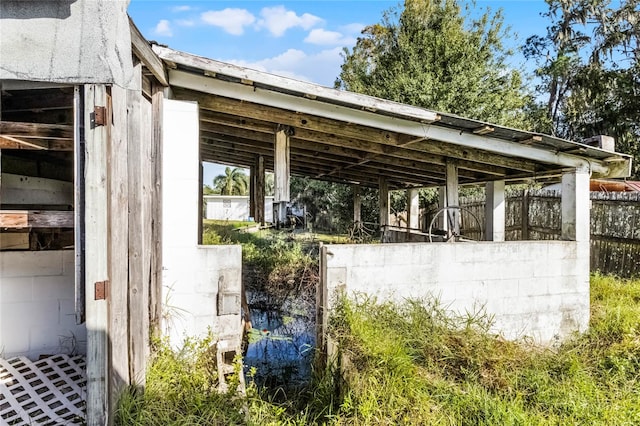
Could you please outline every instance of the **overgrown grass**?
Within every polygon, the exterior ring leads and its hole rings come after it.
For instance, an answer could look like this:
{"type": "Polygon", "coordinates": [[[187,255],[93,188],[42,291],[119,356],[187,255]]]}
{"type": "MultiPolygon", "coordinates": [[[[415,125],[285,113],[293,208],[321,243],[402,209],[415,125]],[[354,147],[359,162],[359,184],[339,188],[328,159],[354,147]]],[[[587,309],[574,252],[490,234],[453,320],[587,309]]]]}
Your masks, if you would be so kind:
{"type": "Polygon", "coordinates": [[[122,425],[246,424],[251,425],[420,425],[424,424],[447,425],[631,425],[640,424],[640,280],[631,281],[596,275],[592,279],[592,319],[589,331],[554,349],[533,348],[524,343],[509,342],[488,333],[488,318],[450,318],[434,300],[423,303],[411,302],[401,305],[377,303],[371,299],[342,302],[331,324],[331,336],[340,343],[346,360],[344,382],[327,371],[319,372],[307,390],[275,399],[250,386],[245,400],[217,395],[208,379],[211,367],[206,358],[208,344],[194,347],[193,355],[184,357],[161,349],[151,365],[144,397],[127,396],[120,407],[119,418],[122,425]]]}

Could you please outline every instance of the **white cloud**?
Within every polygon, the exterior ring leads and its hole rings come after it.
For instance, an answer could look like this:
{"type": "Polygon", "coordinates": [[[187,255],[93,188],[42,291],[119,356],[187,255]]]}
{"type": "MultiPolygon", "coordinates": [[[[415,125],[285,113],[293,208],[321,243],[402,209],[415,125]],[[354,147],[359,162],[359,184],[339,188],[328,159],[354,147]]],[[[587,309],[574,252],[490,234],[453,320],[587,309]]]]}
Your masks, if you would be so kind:
{"type": "Polygon", "coordinates": [[[195,21],[188,19],[179,19],[181,20],[176,20],[175,23],[180,26],[187,27],[192,27],[196,25],[195,21]]]}
{"type": "Polygon", "coordinates": [[[169,21],[162,19],[164,20],[160,20],[156,26],[153,31],[153,34],[160,36],[171,37],[173,36],[173,32],[169,21]]]}
{"type": "Polygon", "coordinates": [[[333,31],[329,31],[322,29],[313,29],[304,40],[305,42],[313,44],[322,45],[342,45],[340,46],[350,45],[354,44],[356,40],[351,37],[345,37],[342,33],[333,31]]]}
{"type": "Polygon", "coordinates": [[[174,12],[184,12],[193,10],[194,9],[190,6],[186,5],[181,5],[183,6],[176,6],[171,8],[171,11],[174,12]]]}
{"type": "Polygon", "coordinates": [[[342,31],[348,34],[360,34],[365,27],[367,27],[363,24],[359,23],[352,23],[342,26],[341,29],[342,31]]]}
{"type": "Polygon", "coordinates": [[[262,18],[258,22],[258,27],[267,29],[270,33],[276,37],[281,37],[289,28],[299,27],[308,30],[324,21],[317,16],[306,13],[299,16],[295,12],[288,10],[283,6],[276,6],[274,7],[266,7],[261,10],[260,14],[262,18]]]}
{"type": "Polygon", "coordinates": [[[228,33],[234,35],[240,35],[244,33],[244,27],[250,25],[255,22],[255,16],[245,9],[227,8],[219,11],[208,11],[201,14],[201,19],[207,24],[221,28],[228,33]]]}
{"type": "Polygon", "coordinates": [[[313,82],[327,86],[332,86],[335,79],[339,74],[342,61],[341,53],[342,49],[339,47],[312,54],[296,49],[290,49],[276,56],[255,61],[233,60],[224,60],[226,61],[241,66],[271,73],[300,80],[313,82]]]}

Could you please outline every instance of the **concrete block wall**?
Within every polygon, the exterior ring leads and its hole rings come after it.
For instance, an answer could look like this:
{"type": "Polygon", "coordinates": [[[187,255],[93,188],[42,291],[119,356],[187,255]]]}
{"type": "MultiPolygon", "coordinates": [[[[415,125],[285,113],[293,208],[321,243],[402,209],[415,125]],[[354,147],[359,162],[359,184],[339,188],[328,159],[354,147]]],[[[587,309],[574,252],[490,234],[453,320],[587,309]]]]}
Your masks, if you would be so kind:
{"type": "Polygon", "coordinates": [[[483,310],[494,317],[493,331],[509,339],[529,337],[539,344],[548,345],[565,339],[574,332],[581,332],[587,329],[589,318],[589,244],[566,241],[519,241],[515,242],[444,243],[421,244],[417,243],[327,246],[327,254],[324,263],[323,302],[327,309],[324,316],[325,324],[337,294],[342,291],[349,295],[356,293],[375,295],[380,299],[401,301],[408,298],[436,297],[447,310],[461,314],[483,310]]]}
{"type": "Polygon", "coordinates": [[[33,360],[44,354],[79,353],[86,353],[86,325],[76,325],[74,303],[75,295],[74,250],[64,251],[26,251],[0,252],[0,356],[7,358],[15,356],[26,356],[33,360]]]}
{"type": "Polygon", "coordinates": [[[163,329],[174,349],[181,347],[186,337],[204,337],[209,329],[218,336],[232,336],[239,341],[242,331],[241,316],[242,260],[241,246],[198,246],[198,238],[200,214],[198,210],[199,192],[199,146],[198,107],[196,103],[171,100],[165,100],[163,106],[164,113],[163,132],[163,222],[162,260],[163,264],[163,329]],[[218,312],[218,303],[222,303],[233,313],[218,312]]]}
{"type": "Polygon", "coordinates": [[[242,263],[241,245],[232,246],[194,246],[192,250],[184,249],[164,253],[164,259],[169,255],[170,259],[164,262],[163,281],[163,326],[165,335],[169,336],[171,345],[177,348],[181,347],[186,337],[205,337],[209,330],[217,336],[233,336],[239,338],[242,332],[241,325],[241,315],[242,263]],[[224,314],[218,311],[219,298],[227,295],[234,307],[234,314],[224,314]]]}

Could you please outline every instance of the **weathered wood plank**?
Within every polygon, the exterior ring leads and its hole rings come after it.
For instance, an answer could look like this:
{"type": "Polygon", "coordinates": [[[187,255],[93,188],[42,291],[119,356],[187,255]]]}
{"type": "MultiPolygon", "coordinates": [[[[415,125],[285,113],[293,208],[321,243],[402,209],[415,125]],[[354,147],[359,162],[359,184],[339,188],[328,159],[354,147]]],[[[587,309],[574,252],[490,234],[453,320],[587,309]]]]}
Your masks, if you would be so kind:
{"type": "Polygon", "coordinates": [[[107,146],[109,142],[108,126],[92,128],[89,112],[96,106],[106,106],[108,102],[105,85],[86,85],[84,100],[84,124],[86,139],[85,189],[86,205],[85,215],[86,231],[86,270],[85,281],[87,286],[86,297],[87,353],[87,394],[86,409],[88,426],[103,426],[109,423],[109,386],[108,373],[109,357],[107,300],[94,300],[94,284],[109,279],[108,264],[108,187],[107,146]]]}
{"type": "Polygon", "coordinates": [[[148,333],[149,323],[149,274],[150,270],[148,252],[151,242],[148,216],[150,212],[148,196],[149,178],[147,166],[150,160],[151,128],[151,114],[149,102],[137,91],[127,90],[127,154],[126,158],[128,171],[128,251],[129,255],[128,286],[128,360],[129,375],[131,383],[144,386],[149,337],[148,333]]]}
{"type": "Polygon", "coordinates": [[[162,85],[167,86],[169,85],[167,76],[163,62],[155,53],[147,41],[130,18],[129,17],[132,48],[133,54],[137,56],[139,60],[143,62],[146,67],[162,85]]]}
{"type": "Polygon", "coordinates": [[[162,210],[162,152],[163,110],[164,88],[155,82],[152,86],[152,128],[150,162],[151,179],[149,196],[153,203],[150,216],[151,228],[150,265],[149,302],[150,310],[149,315],[150,331],[155,337],[159,337],[161,333],[162,303],[162,234],[161,230],[162,210]]]}
{"type": "Polygon", "coordinates": [[[22,211],[0,210],[0,228],[11,228],[15,229],[34,228],[74,228],[74,215],[73,211],[22,211]]]}
{"type": "Polygon", "coordinates": [[[112,109],[107,111],[107,116],[113,117],[113,122],[109,126],[111,134],[111,140],[108,146],[109,176],[109,263],[110,284],[109,303],[109,334],[111,347],[110,394],[110,406],[114,407],[124,387],[130,383],[128,339],[129,329],[128,274],[130,259],[128,239],[129,235],[128,220],[129,201],[128,186],[129,179],[127,163],[128,145],[128,107],[126,90],[115,85],[112,88],[112,109]]]}
{"type": "Polygon", "coordinates": [[[73,125],[43,124],[45,123],[28,123],[20,122],[0,121],[0,136],[19,138],[55,139],[73,140],[73,125]]]}

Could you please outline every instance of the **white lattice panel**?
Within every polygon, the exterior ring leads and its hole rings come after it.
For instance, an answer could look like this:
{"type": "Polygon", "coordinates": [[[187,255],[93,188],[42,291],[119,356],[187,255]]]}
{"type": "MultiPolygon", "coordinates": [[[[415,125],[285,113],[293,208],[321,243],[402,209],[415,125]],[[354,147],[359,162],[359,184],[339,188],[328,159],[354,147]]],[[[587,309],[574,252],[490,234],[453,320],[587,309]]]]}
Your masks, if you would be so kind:
{"type": "Polygon", "coordinates": [[[86,382],[85,375],[85,357],[80,356],[56,355],[33,362],[24,357],[18,357],[5,360],[0,358],[0,425],[27,426],[35,425],[58,426],[84,423],[85,415],[84,411],[86,382]]]}

